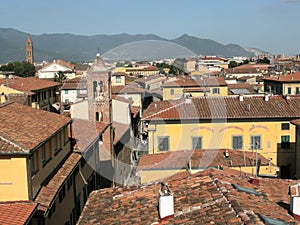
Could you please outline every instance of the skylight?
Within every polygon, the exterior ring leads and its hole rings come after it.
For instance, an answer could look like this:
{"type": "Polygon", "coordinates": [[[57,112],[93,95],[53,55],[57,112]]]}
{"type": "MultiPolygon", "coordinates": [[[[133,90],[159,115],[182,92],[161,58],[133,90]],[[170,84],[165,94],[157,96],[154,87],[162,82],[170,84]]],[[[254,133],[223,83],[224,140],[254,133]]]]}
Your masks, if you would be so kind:
{"type": "Polygon", "coordinates": [[[253,194],[257,196],[262,196],[263,194],[256,191],[257,190],[242,187],[236,184],[232,184],[232,186],[240,192],[244,192],[249,194],[253,194]]]}

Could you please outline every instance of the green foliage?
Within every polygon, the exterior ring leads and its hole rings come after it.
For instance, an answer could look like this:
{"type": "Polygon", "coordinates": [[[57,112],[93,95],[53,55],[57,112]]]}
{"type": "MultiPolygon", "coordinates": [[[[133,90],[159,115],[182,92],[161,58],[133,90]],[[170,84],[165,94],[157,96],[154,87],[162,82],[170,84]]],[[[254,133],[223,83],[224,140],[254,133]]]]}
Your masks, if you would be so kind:
{"type": "Polygon", "coordinates": [[[116,67],[124,67],[125,65],[125,63],[123,62],[117,62],[116,65],[116,67]]]}
{"type": "Polygon", "coordinates": [[[257,62],[258,63],[270,64],[270,60],[268,58],[264,57],[263,59],[258,59],[257,62]]]}
{"type": "Polygon", "coordinates": [[[55,82],[63,83],[66,78],[65,74],[61,71],[59,71],[59,72],[55,74],[54,79],[55,82]]]}
{"type": "Polygon", "coordinates": [[[240,64],[235,61],[230,61],[228,65],[228,68],[233,68],[239,66],[240,64]]]}
{"type": "Polygon", "coordinates": [[[35,67],[31,63],[24,61],[22,62],[12,62],[7,64],[0,67],[0,71],[11,71],[15,73],[15,75],[22,77],[27,77],[34,76],[35,74],[35,67]]]}

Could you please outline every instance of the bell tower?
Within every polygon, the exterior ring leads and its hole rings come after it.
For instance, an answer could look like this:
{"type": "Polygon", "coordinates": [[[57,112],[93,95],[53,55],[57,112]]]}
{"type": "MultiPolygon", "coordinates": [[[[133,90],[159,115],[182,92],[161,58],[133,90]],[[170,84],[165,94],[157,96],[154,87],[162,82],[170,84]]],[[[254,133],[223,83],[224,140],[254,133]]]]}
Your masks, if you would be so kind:
{"type": "Polygon", "coordinates": [[[28,35],[26,42],[26,62],[30,62],[29,63],[33,64],[33,47],[31,38],[29,34],[28,35]]]}
{"type": "Polygon", "coordinates": [[[88,69],[87,74],[87,88],[89,116],[89,120],[98,121],[110,124],[112,120],[111,115],[111,106],[112,102],[111,97],[111,73],[106,67],[104,62],[101,58],[98,52],[92,66],[88,69]]]}
{"type": "Polygon", "coordinates": [[[88,114],[89,120],[102,122],[108,124],[108,130],[103,135],[103,141],[106,153],[109,153],[111,158],[115,157],[114,156],[112,144],[113,143],[112,114],[112,109],[111,86],[111,71],[108,70],[104,62],[101,58],[99,53],[98,53],[91,67],[88,69],[86,77],[87,81],[87,86],[88,108],[88,114]]]}

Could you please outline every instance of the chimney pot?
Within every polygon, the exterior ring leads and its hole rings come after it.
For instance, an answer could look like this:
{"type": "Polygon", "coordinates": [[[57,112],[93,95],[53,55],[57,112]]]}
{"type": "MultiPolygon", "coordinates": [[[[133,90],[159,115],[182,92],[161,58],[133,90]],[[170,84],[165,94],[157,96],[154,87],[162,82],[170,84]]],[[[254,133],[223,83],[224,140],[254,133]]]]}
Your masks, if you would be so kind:
{"type": "Polygon", "coordinates": [[[241,94],[239,96],[239,101],[243,101],[244,96],[245,95],[241,94]]]}
{"type": "Polygon", "coordinates": [[[167,184],[161,183],[161,186],[159,190],[159,213],[160,219],[163,219],[169,217],[173,217],[174,215],[174,197],[171,192],[167,184]]]}
{"type": "Polygon", "coordinates": [[[265,101],[269,101],[269,97],[268,93],[265,93],[264,98],[265,101]]]}
{"type": "Polygon", "coordinates": [[[299,220],[300,222],[300,183],[296,184],[289,187],[290,201],[290,209],[293,214],[295,220],[299,220]]]}

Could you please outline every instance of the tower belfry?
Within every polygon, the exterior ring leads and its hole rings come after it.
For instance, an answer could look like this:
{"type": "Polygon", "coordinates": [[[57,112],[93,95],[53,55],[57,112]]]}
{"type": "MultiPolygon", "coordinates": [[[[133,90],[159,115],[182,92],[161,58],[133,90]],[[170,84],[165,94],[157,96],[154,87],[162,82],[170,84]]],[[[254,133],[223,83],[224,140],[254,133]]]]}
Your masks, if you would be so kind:
{"type": "Polygon", "coordinates": [[[28,35],[26,42],[26,61],[32,64],[33,64],[33,46],[31,38],[29,34],[28,35]]]}
{"type": "Polygon", "coordinates": [[[87,80],[87,86],[88,108],[88,114],[89,120],[103,122],[109,125],[108,128],[108,132],[103,133],[103,139],[104,147],[110,155],[111,159],[114,157],[113,149],[112,145],[113,141],[112,114],[112,109],[111,86],[111,71],[108,70],[104,62],[101,58],[99,53],[97,53],[96,57],[91,67],[88,69],[86,78],[87,80]]]}

